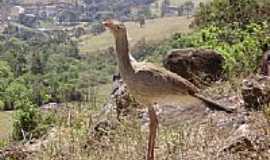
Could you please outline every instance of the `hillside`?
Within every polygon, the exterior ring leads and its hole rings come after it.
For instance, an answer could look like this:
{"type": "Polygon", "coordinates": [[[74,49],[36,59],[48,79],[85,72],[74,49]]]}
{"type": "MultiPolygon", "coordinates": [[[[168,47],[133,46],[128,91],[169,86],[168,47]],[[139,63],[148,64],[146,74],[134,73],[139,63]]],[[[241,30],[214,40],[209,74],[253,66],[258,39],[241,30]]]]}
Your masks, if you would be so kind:
{"type": "MultiPolygon", "coordinates": [[[[147,43],[150,43],[159,42],[170,37],[173,33],[181,32],[182,33],[187,33],[191,31],[189,27],[189,25],[192,20],[185,17],[166,17],[164,18],[160,18],[146,21],[146,25],[142,28],[140,28],[138,24],[133,22],[129,22],[125,23],[127,27],[128,33],[130,39],[130,43],[131,47],[135,44],[140,40],[145,39],[147,43]]],[[[79,45],[81,54],[82,53],[92,53],[98,50],[101,50],[106,49],[111,46],[113,46],[113,38],[111,34],[107,31],[107,32],[101,34],[97,36],[89,35],[84,36],[78,41],[80,41],[79,45]]]]}

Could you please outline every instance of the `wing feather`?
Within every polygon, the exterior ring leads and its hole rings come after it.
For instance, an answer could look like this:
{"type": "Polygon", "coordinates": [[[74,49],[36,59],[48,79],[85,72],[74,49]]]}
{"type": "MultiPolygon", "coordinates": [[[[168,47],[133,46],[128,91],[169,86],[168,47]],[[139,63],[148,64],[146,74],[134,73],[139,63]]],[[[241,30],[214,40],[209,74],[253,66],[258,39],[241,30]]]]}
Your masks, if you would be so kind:
{"type": "Polygon", "coordinates": [[[148,80],[149,84],[147,85],[156,85],[161,86],[168,87],[168,89],[172,89],[172,88],[176,91],[183,92],[187,92],[191,94],[194,94],[199,92],[199,89],[194,85],[190,82],[182,77],[174,73],[169,71],[162,67],[157,66],[150,63],[136,63],[134,66],[136,72],[134,73],[139,76],[137,77],[143,78],[143,81],[147,83],[148,80]]]}

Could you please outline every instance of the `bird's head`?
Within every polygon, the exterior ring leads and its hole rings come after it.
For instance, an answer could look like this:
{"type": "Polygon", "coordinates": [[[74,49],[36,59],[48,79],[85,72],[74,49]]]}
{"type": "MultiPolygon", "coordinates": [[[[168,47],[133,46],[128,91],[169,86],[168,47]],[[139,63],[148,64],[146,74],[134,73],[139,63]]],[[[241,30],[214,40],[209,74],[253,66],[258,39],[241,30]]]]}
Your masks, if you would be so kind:
{"type": "Polygon", "coordinates": [[[125,25],[121,22],[116,20],[110,20],[112,19],[108,20],[107,20],[103,22],[103,25],[110,30],[113,34],[115,38],[119,37],[120,36],[126,35],[127,33],[125,25]]]}

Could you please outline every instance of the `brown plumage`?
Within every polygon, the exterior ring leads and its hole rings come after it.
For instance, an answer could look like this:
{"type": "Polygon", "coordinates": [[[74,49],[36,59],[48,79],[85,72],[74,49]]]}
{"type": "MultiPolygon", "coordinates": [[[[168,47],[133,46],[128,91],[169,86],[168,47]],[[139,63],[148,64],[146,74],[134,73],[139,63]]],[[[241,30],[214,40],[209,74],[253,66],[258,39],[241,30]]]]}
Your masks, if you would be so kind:
{"type": "Polygon", "coordinates": [[[125,27],[123,23],[116,21],[112,20],[108,20],[103,23],[106,27],[110,29],[113,34],[115,38],[116,44],[116,48],[119,70],[122,77],[124,81],[127,85],[129,91],[136,100],[143,105],[148,107],[149,115],[150,119],[150,123],[149,130],[150,128],[148,148],[147,160],[154,160],[154,150],[156,133],[156,129],[158,124],[158,120],[153,106],[157,104],[160,105],[180,105],[199,107],[203,104],[209,104],[212,106],[225,111],[231,111],[208,99],[198,94],[200,90],[191,83],[185,79],[161,67],[159,67],[150,63],[140,63],[134,62],[132,65],[129,58],[129,52],[127,36],[127,32],[125,27]]]}

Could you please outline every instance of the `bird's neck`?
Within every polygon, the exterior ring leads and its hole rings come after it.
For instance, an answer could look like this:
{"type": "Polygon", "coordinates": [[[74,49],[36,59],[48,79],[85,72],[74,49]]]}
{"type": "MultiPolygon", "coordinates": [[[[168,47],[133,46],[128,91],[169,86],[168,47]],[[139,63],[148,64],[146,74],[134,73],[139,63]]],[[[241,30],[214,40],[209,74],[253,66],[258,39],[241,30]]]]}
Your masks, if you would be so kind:
{"type": "Polygon", "coordinates": [[[134,73],[134,70],[132,66],[130,61],[129,54],[128,42],[127,35],[122,35],[124,36],[118,36],[120,37],[116,38],[116,48],[118,60],[118,63],[121,76],[125,79],[129,78],[130,75],[134,73]]]}

